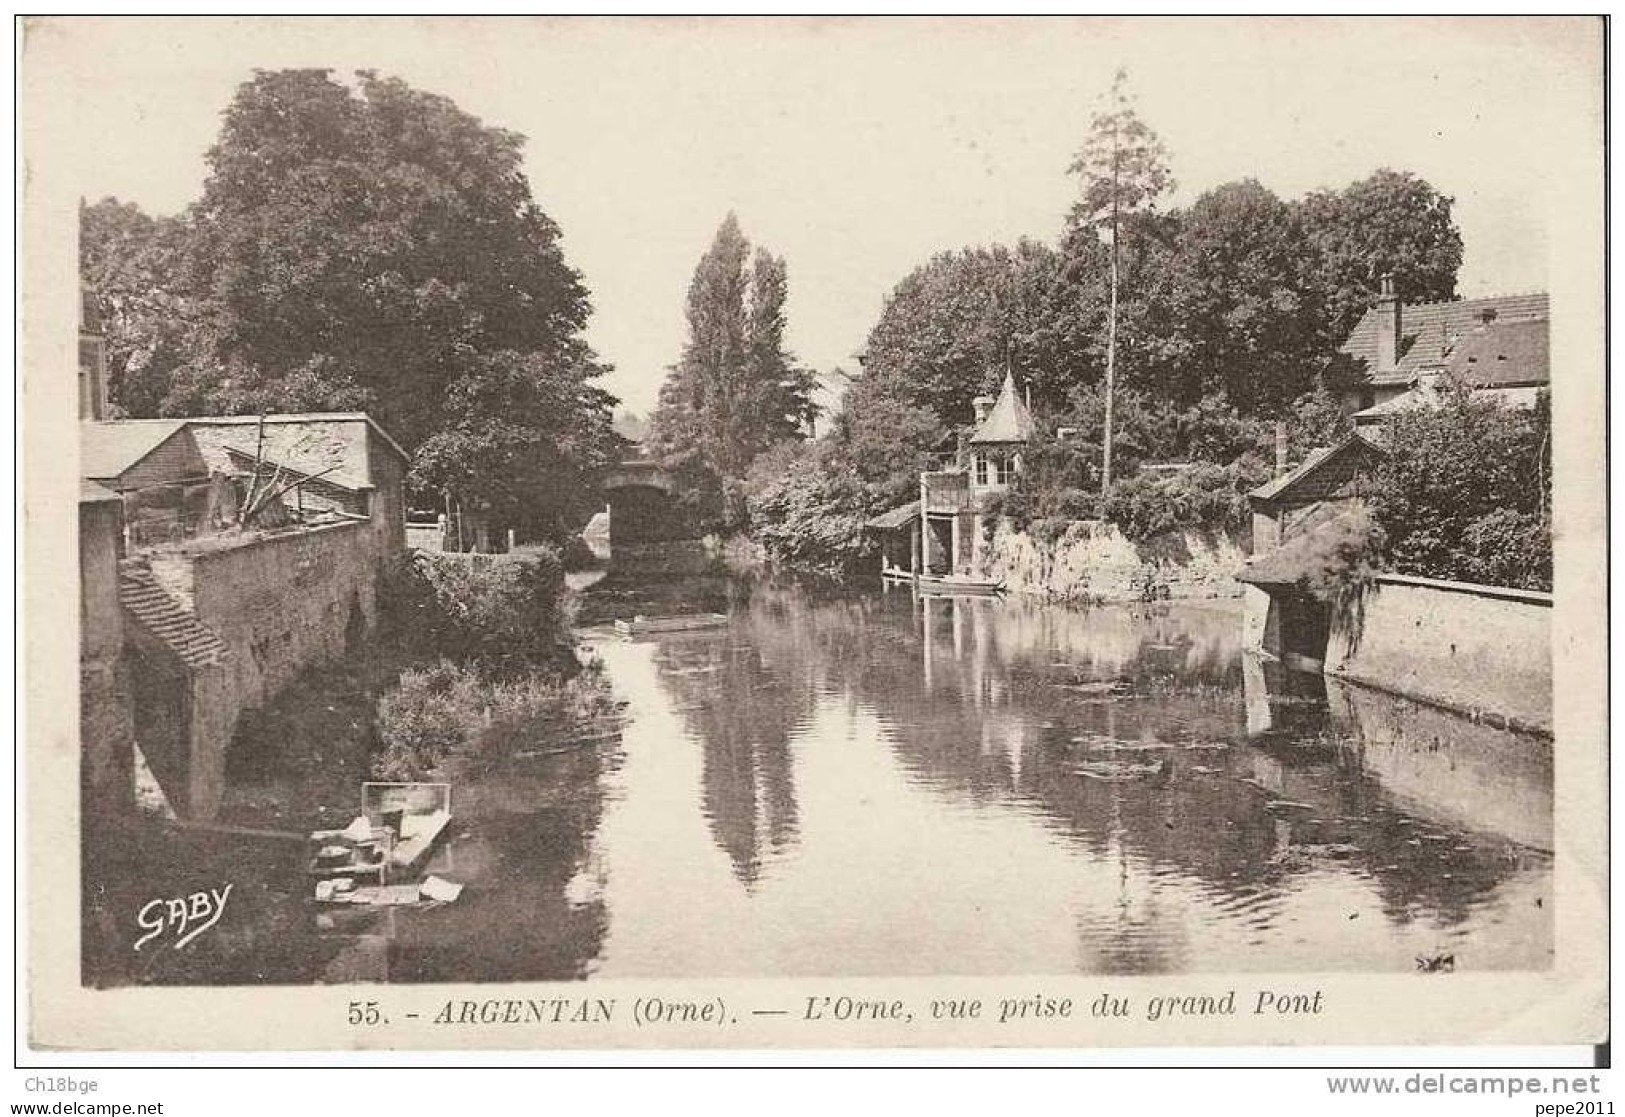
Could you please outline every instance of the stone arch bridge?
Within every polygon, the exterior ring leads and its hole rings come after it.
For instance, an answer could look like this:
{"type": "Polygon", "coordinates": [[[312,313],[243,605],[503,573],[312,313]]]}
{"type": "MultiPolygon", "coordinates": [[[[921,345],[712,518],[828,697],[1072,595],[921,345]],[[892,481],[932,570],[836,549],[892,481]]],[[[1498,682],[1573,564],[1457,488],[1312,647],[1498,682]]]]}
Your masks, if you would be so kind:
{"type": "Polygon", "coordinates": [[[600,474],[599,481],[609,503],[611,552],[695,540],[702,536],[681,503],[682,490],[678,478],[658,462],[647,460],[628,460],[609,467],[600,474]]]}

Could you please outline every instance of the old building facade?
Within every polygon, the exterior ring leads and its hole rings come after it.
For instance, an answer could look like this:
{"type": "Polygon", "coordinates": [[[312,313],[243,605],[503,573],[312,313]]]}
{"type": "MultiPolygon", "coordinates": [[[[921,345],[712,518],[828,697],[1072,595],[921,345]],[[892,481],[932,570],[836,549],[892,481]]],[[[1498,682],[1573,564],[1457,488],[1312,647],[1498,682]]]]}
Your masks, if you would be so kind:
{"type": "Polygon", "coordinates": [[[173,812],[198,819],[213,816],[224,792],[226,751],[242,711],[268,702],[304,669],[351,651],[377,623],[377,586],[386,561],[404,548],[406,454],[374,421],[361,412],[163,420],[91,421],[81,424],[81,616],[82,746],[86,809],[118,812],[134,803],[131,775],[139,754],[173,812]]]}

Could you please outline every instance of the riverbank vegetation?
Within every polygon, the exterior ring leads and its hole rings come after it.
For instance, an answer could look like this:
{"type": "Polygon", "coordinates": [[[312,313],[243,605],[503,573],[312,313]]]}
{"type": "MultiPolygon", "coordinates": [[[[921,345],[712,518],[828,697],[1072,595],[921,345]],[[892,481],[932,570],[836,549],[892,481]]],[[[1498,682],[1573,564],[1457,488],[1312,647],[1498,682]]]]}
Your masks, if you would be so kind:
{"type": "Polygon", "coordinates": [[[541,665],[569,674],[575,667],[568,624],[563,565],[556,550],[541,547],[501,558],[430,552],[410,552],[390,569],[382,591],[384,629],[395,640],[420,658],[432,660],[442,657],[475,666],[491,674],[512,674],[541,665]]]}
{"type": "Polygon", "coordinates": [[[595,661],[581,662],[574,648],[562,566],[556,551],[539,548],[520,555],[491,558],[419,552],[398,567],[387,586],[388,635],[420,665],[406,669],[376,703],[372,776],[386,780],[420,780],[451,758],[489,764],[515,752],[528,740],[535,750],[561,746],[614,714],[609,689],[595,661]]]}
{"type": "Polygon", "coordinates": [[[524,751],[546,754],[596,739],[596,730],[614,719],[615,706],[596,660],[568,679],[551,673],[534,673],[513,679],[494,679],[445,659],[432,666],[402,672],[397,685],[378,700],[376,712],[380,749],[372,756],[371,773],[376,780],[411,781],[426,779],[452,758],[478,766],[494,764],[524,751]]]}

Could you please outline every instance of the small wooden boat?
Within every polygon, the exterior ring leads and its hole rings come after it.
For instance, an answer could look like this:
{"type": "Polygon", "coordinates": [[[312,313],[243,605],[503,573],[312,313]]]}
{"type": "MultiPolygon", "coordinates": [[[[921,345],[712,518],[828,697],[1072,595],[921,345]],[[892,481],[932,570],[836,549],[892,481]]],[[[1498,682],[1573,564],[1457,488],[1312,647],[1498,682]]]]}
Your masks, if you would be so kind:
{"type": "Polygon", "coordinates": [[[915,583],[920,592],[935,595],[963,595],[986,596],[998,595],[1003,592],[1003,582],[957,575],[919,575],[915,583]]]}
{"type": "Polygon", "coordinates": [[[615,626],[618,633],[624,637],[705,630],[726,626],[729,616],[718,613],[702,613],[675,615],[651,618],[639,616],[630,621],[616,620],[615,626]]]}

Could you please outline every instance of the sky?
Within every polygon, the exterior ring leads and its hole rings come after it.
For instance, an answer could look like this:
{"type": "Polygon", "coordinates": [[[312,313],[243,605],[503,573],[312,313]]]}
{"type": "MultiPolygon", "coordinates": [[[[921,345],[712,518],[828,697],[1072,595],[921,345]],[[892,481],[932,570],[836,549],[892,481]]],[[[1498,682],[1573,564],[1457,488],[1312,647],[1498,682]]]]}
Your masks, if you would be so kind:
{"type": "Polygon", "coordinates": [[[730,209],[752,241],[787,258],[790,280],[788,342],[817,371],[851,370],[890,289],[936,252],[1027,237],[1054,240],[1077,185],[1064,171],[1118,66],[1127,67],[1142,117],[1166,143],[1181,205],[1223,182],[1252,176],[1285,198],[1345,185],[1382,166],[1415,172],[1452,197],[1466,248],[1458,289],[1465,296],[1545,289],[1550,271],[1548,226],[1561,197],[1550,168],[1573,165],[1573,145],[1601,135],[1598,23],[1583,20],[1371,19],[553,20],[403,18],[396,20],[57,20],[31,27],[23,55],[74,137],[60,149],[87,200],[112,195],[158,213],[175,213],[198,196],[223,108],[251,70],[301,66],[377,70],[449,98],[484,122],[528,136],[526,168],[536,202],[562,226],[564,251],[594,296],[589,340],[614,369],[606,384],[630,410],[646,413],[684,342],[683,301],[695,264],[730,209]]]}

